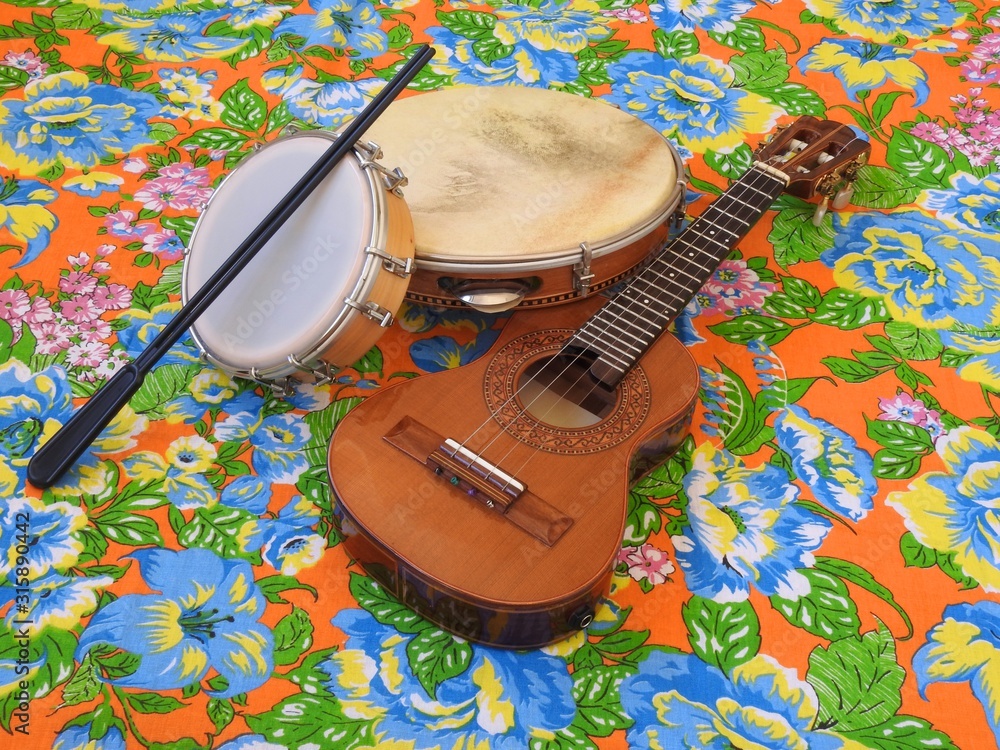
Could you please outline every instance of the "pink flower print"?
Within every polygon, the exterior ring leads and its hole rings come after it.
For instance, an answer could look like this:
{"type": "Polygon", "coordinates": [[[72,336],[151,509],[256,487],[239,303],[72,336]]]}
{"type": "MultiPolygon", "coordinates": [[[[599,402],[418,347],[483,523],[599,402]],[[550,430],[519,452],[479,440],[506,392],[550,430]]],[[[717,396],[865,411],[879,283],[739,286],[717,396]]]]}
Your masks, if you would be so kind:
{"type": "Polygon", "coordinates": [[[960,66],[960,70],[963,76],[969,80],[984,83],[992,83],[1000,79],[1000,68],[988,69],[991,63],[980,59],[972,58],[963,62],[960,66]]]}
{"type": "Polygon", "coordinates": [[[73,255],[67,256],[68,263],[78,269],[83,267],[90,263],[91,259],[90,255],[85,252],[82,252],[77,255],[73,255]]]}
{"type": "Polygon", "coordinates": [[[125,309],[130,305],[132,298],[132,291],[124,285],[115,283],[104,286],[99,286],[93,293],[92,298],[96,305],[102,310],[120,310],[125,309]]]}
{"type": "Polygon", "coordinates": [[[929,411],[922,400],[916,399],[906,393],[901,392],[892,398],[879,398],[879,407],[881,412],[877,419],[887,421],[899,421],[923,427],[932,414],[940,416],[936,411],[929,411]]]}
{"type": "Polygon", "coordinates": [[[135,199],[141,201],[145,208],[156,211],[162,211],[168,208],[176,210],[184,210],[201,207],[211,194],[210,190],[190,183],[183,178],[167,177],[158,177],[139,189],[135,194],[135,199]]]}
{"type": "Polygon", "coordinates": [[[49,64],[45,62],[32,51],[26,51],[22,53],[11,51],[4,56],[3,61],[6,65],[23,70],[28,73],[30,78],[34,79],[43,77],[48,69],[49,64]]]}
{"type": "Polygon", "coordinates": [[[79,324],[77,334],[86,342],[99,342],[111,336],[111,328],[108,323],[100,319],[96,319],[79,324]]]}
{"type": "Polygon", "coordinates": [[[60,303],[60,312],[67,319],[78,324],[90,321],[99,317],[102,311],[89,296],[77,295],[60,303]]]}
{"type": "Polygon", "coordinates": [[[634,8],[621,8],[601,11],[603,16],[615,18],[632,23],[645,23],[648,19],[647,15],[634,8]]]}
{"type": "Polygon", "coordinates": [[[167,229],[162,231],[150,233],[144,237],[144,250],[167,260],[175,260],[183,255],[184,249],[183,243],[173,230],[167,229]]]}
{"type": "Polygon", "coordinates": [[[979,109],[968,107],[962,107],[956,111],[956,119],[960,122],[968,124],[977,124],[985,121],[986,115],[979,109]]]}
{"type": "Polygon", "coordinates": [[[968,130],[969,137],[974,141],[981,143],[988,144],[994,147],[1000,146],[1000,127],[992,124],[984,123],[985,124],[976,125],[968,130]]]}
{"type": "Polygon", "coordinates": [[[31,309],[31,301],[29,296],[23,289],[9,289],[0,291],[0,319],[4,320],[10,323],[21,321],[24,317],[31,309]]]}
{"type": "Polygon", "coordinates": [[[96,250],[96,257],[103,258],[111,254],[116,250],[116,246],[112,244],[101,244],[96,250]]]}
{"type": "Polygon", "coordinates": [[[757,313],[767,297],[774,289],[774,284],[761,282],[755,272],[747,267],[743,260],[726,260],[721,263],[704,286],[704,290],[714,299],[714,307],[721,311],[749,310],[757,313]]]}
{"type": "Polygon", "coordinates": [[[59,285],[60,290],[68,294],[89,294],[95,290],[99,281],[89,274],[81,271],[72,271],[60,278],[59,285]]]}
{"type": "Polygon", "coordinates": [[[92,270],[98,273],[104,273],[110,270],[111,266],[110,263],[103,261],[98,261],[93,264],[92,270]]]}
{"type": "Polygon", "coordinates": [[[665,552],[647,543],[638,547],[624,546],[618,556],[618,562],[627,564],[629,575],[636,581],[648,580],[652,585],[658,585],[666,582],[675,569],[665,552]]]}
{"type": "Polygon", "coordinates": [[[134,224],[136,217],[136,213],[128,210],[123,210],[107,214],[104,218],[103,224],[110,234],[127,239],[135,239],[137,236],[134,224]]]}
{"type": "Polygon", "coordinates": [[[37,339],[36,352],[43,355],[55,355],[68,348],[72,345],[71,331],[63,325],[54,322],[42,324],[37,331],[33,331],[37,339]]]}
{"type": "Polygon", "coordinates": [[[979,43],[975,48],[972,53],[974,57],[989,63],[996,63],[1000,62],[1000,34],[996,33],[991,33],[981,37],[979,43]]]}
{"type": "Polygon", "coordinates": [[[100,342],[85,342],[80,344],[70,346],[67,351],[67,360],[70,366],[79,367],[96,367],[106,360],[110,352],[110,348],[108,344],[100,342]]]}
{"type": "Polygon", "coordinates": [[[210,177],[208,170],[203,167],[199,167],[195,168],[188,164],[174,163],[161,168],[158,172],[159,176],[164,177],[181,179],[186,184],[199,187],[204,187],[209,185],[210,177]]]}
{"type": "Polygon", "coordinates": [[[31,308],[25,315],[25,320],[33,330],[41,325],[55,321],[55,314],[52,309],[49,300],[44,297],[37,297],[32,301],[31,308]]]}
{"type": "Polygon", "coordinates": [[[992,162],[994,157],[992,145],[979,143],[972,143],[966,145],[960,149],[962,153],[968,157],[970,162],[974,166],[983,167],[988,165],[992,162]]]}

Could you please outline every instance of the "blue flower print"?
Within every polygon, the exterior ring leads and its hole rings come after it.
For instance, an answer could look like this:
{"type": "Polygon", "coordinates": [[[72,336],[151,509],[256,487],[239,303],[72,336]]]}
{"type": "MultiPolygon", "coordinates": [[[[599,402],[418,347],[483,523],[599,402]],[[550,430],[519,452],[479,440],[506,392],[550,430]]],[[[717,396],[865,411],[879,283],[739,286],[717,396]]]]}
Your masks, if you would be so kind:
{"type": "Polygon", "coordinates": [[[834,21],[846,34],[884,44],[892,43],[898,36],[904,36],[909,40],[924,40],[944,29],[951,28],[959,24],[966,16],[949,0],[887,0],[883,2],[873,3],[868,0],[806,0],[806,7],[815,14],[834,21]]]}
{"type": "Polygon", "coordinates": [[[331,677],[326,688],[336,696],[348,714],[376,719],[375,731],[388,740],[405,738],[416,748],[457,748],[488,747],[494,750],[522,750],[530,745],[533,738],[547,737],[572,723],[576,709],[572,694],[572,682],[564,660],[538,651],[518,653],[476,646],[468,670],[439,684],[434,698],[428,694],[411,670],[406,648],[414,636],[381,624],[365,611],[343,610],[332,622],[349,636],[344,647],[319,666],[331,677]]]}
{"type": "Polygon", "coordinates": [[[1000,324],[1000,243],[983,241],[982,237],[950,227],[917,211],[902,211],[891,214],[859,213],[847,218],[840,214],[835,219],[838,228],[833,247],[821,256],[823,262],[834,269],[834,277],[839,285],[865,295],[882,297],[894,319],[921,327],[941,329],[960,324],[979,329],[1000,324]]]}
{"type": "Polygon", "coordinates": [[[706,55],[692,55],[682,60],[666,59],[655,53],[640,52],[629,54],[610,64],[607,70],[612,83],[612,93],[606,98],[625,111],[644,120],[681,147],[695,153],[713,151],[727,153],[744,144],[751,134],[770,132],[783,110],[759,95],[733,85],[735,77],[731,68],[706,55]]]}
{"type": "Polygon", "coordinates": [[[79,169],[93,168],[103,157],[128,153],[138,147],[153,143],[149,120],[160,114],[161,104],[151,94],[124,89],[116,86],[92,83],[84,73],[62,72],[31,81],[24,86],[24,100],[7,98],[0,102],[0,163],[23,174],[36,175],[57,164],[79,169]]]}
{"type": "Polygon", "coordinates": [[[308,0],[307,5],[314,13],[293,15],[283,20],[274,30],[274,37],[284,33],[294,34],[305,38],[305,46],[317,46],[362,52],[364,57],[373,57],[388,50],[388,36],[380,27],[382,18],[371,3],[365,1],[355,2],[351,0],[308,0]]]}
{"type": "Polygon", "coordinates": [[[946,470],[924,473],[912,480],[905,491],[891,492],[885,503],[900,513],[907,528],[922,545],[951,556],[962,573],[978,581],[988,592],[1000,592],[1000,561],[996,552],[1000,546],[1000,512],[995,498],[1000,497],[1000,441],[987,431],[964,426],[949,431],[936,442],[935,449],[946,470]]]}
{"type": "MultiPolygon", "coordinates": [[[[82,620],[96,609],[100,593],[115,580],[109,576],[70,576],[51,572],[31,581],[32,598],[27,611],[23,612],[12,606],[5,618],[8,626],[14,629],[16,621],[30,621],[29,632],[38,633],[49,627],[67,631],[77,626],[82,620]]],[[[0,608],[15,600],[17,589],[13,586],[1,586],[0,591],[0,608]]]]}
{"type": "Polygon", "coordinates": [[[260,515],[266,512],[271,498],[271,490],[270,485],[259,477],[251,475],[245,475],[235,479],[223,488],[220,499],[220,503],[229,507],[245,510],[256,515],[260,515]]]}
{"type": "Polygon", "coordinates": [[[259,621],[265,610],[265,599],[255,583],[251,566],[243,560],[226,560],[203,548],[178,551],[146,548],[130,555],[138,561],[143,580],[156,594],[126,594],[104,606],[91,619],[80,638],[75,657],[81,661],[93,647],[107,646],[142,657],[135,673],[106,681],[119,686],[159,690],[177,689],[199,682],[212,668],[229,683],[224,690],[206,692],[215,698],[226,698],[255,689],[267,680],[273,669],[273,637],[271,631],[259,621]]]}
{"type": "Polygon", "coordinates": [[[215,368],[204,368],[190,380],[187,393],[181,395],[166,405],[164,409],[170,421],[182,420],[186,422],[200,421],[209,409],[216,409],[229,414],[245,412],[258,413],[264,404],[264,399],[252,390],[240,390],[239,384],[225,372],[215,368]]]}
{"type": "Polygon", "coordinates": [[[272,415],[261,420],[259,415],[244,412],[229,417],[215,424],[215,436],[221,441],[250,441],[254,448],[251,463],[256,473],[263,479],[268,482],[294,484],[309,465],[303,451],[311,438],[311,431],[304,421],[290,414],[272,415]]]}
{"type": "Polygon", "coordinates": [[[703,748],[711,750],[726,750],[730,748],[755,748],[761,750],[788,750],[793,747],[814,750],[831,750],[848,747],[843,738],[832,732],[812,729],[817,723],[820,704],[812,687],[769,657],[760,655],[734,668],[728,677],[719,669],[690,654],[672,654],[654,650],[639,666],[638,671],[625,677],[620,686],[622,708],[635,723],[627,730],[628,746],[634,750],[658,750],[672,748],[703,748]]]}
{"type": "Polygon", "coordinates": [[[755,0],[664,0],[650,5],[650,15],[657,27],[667,31],[681,30],[691,32],[698,28],[717,33],[725,33],[735,30],[735,23],[756,6],[755,0]]]}
{"type": "Polygon", "coordinates": [[[579,64],[572,54],[556,50],[542,52],[523,40],[514,45],[510,54],[486,64],[477,55],[474,48],[474,40],[466,39],[443,27],[431,27],[426,31],[431,37],[437,51],[447,62],[436,61],[435,68],[440,72],[446,71],[452,74],[456,83],[471,85],[510,85],[547,87],[565,85],[579,78],[579,64]],[[458,65],[448,64],[453,56],[458,65]]]}
{"type": "Polygon", "coordinates": [[[54,502],[48,505],[33,497],[15,496],[0,504],[0,549],[3,553],[0,557],[0,579],[8,577],[15,567],[27,568],[27,578],[34,580],[53,570],[65,571],[75,565],[84,547],[83,539],[78,534],[87,524],[87,514],[78,506],[62,501],[54,502]],[[21,534],[18,527],[24,517],[31,518],[30,537],[26,546],[31,551],[19,553],[17,540],[21,534]],[[27,562],[17,566],[17,557],[27,558],[27,562]]]}
{"type": "Polygon", "coordinates": [[[410,355],[415,365],[428,372],[434,372],[461,366],[477,359],[489,349],[499,335],[499,330],[487,329],[476,336],[474,340],[461,346],[454,338],[447,336],[438,336],[414,342],[410,347],[410,355]]]}
{"type": "MultiPolygon", "coordinates": [[[[0,382],[4,382],[4,392],[0,394],[0,490],[11,496],[25,487],[28,462],[38,447],[50,438],[72,415],[72,390],[64,370],[53,365],[35,374],[25,365],[15,359],[0,366],[0,382]]],[[[77,496],[81,493],[99,493],[106,488],[106,476],[98,454],[116,453],[134,447],[133,436],[145,429],[146,420],[125,406],[105,430],[51,489],[58,497],[77,496]]]]}
{"type": "Polygon", "coordinates": [[[968,357],[957,367],[957,374],[964,380],[983,384],[994,391],[1000,391],[1000,339],[988,329],[984,330],[954,331],[941,331],[941,340],[944,346],[956,350],[968,357]]]}
{"type": "Polygon", "coordinates": [[[917,202],[924,208],[936,212],[938,217],[960,229],[966,230],[994,239],[1000,234],[1000,175],[994,173],[979,178],[967,173],[958,173],[952,177],[952,188],[948,190],[929,189],[923,192],[917,202]]]}
{"type": "Polygon", "coordinates": [[[523,42],[540,51],[557,51],[570,54],[575,54],[586,48],[590,42],[606,39],[612,32],[608,19],[601,14],[601,6],[592,0],[569,0],[562,2],[555,0],[542,0],[538,2],[504,2],[496,11],[497,20],[492,35],[505,45],[513,46],[523,42]]]}
{"type": "Polygon", "coordinates": [[[926,72],[911,60],[914,50],[874,44],[858,40],[824,39],[799,60],[798,66],[804,74],[811,70],[835,73],[852,99],[858,102],[858,92],[876,89],[891,80],[914,93],[914,106],[919,106],[925,102],[929,94],[926,72]]]}
{"type": "Polygon", "coordinates": [[[307,499],[297,495],[280,511],[276,519],[267,518],[250,522],[241,532],[244,550],[250,552],[261,550],[263,560],[284,575],[295,575],[303,569],[311,567],[320,561],[326,549],[326,539],[314,531],[321,515],[320,510],[307,499]]]}
{"type": "MultiPolygon", "coordinates": [[[[138,309],[131,309],[121,314],[118,319],[126,326],[117,332],[118,342],[126,351],[130,358],[134,359],[140,355],[163,328],[177,313],[181,307],[180,303],[170,303],[154,307],[149,312],[138,309]]],[[[190,337],[184,337],[159,359],[158,366],[169,364],[201,364],[201,354],[190,337]]]]}
{"type": "Polygon", "coordinates": [[[126,745],[124,737],[120,729],[116,726],[110,726],[105,734],[99,738],[95,739],[89,738],[94,724],[89,723],[67,727],[56,736],[52,750],[126,750],[126,745]]]}
{"type": "Polygon", "coordinates": [[[386,84],[381,79],[371,78],[354,81],[330,81],[322,82],[303,77],[301,66],[289,70],[272,70],[263,74],[261,81],[266,90],[282,97],[292,114],[305,121],[322,127],[335,128],[347,123],[365,107],[386,84]]]}
{"type": "Polygon", "coordinates": [[[144,483],[162,481],[162,492],[179,510],[214,506],[218,500],[218,495],[214,487],[204,474],[213,466],[217,455],[216,446],[197,435],[177,438],[168,446],[165,456],[149,451],[137,452],[123,460],[123,466],[128,476],[144,483]]]}
{"type": "Polygon", "coordinates": [[[195,12],[179,12],[156,15],[106,14],[107,23],[117,28],[99,36],[97,41],[117,51],[140,56],[147,60],[163,62],[183,62],[209,58],[225,57],[236,53],[250,42],[250,36],[210,36],[205,33],[211,24],[225,17],[225,11],[212,11],[200,10],[195,12]]]}
{"type": "Polygon", "coordinates": [[[778,446],[791,456],[794,472],[810,489],[819,502],[834,512],[845,514],[854,522],[863,519],[874,506],[873,497],[878,487],[873,473],[874,463],[869,453],[859,448],[855,439],[832,424],[814,417],[798,405],[788,405],[775,419],[775,430],[778,446]]]}
{"type": "Polygon", "coordinates": [[[946,606],[943,615],[943,621],[933,627],[927,635],[927,641],[914,655],[912,665],[921,697],[926,698],[927,687],[933,682],[971,682],[972,692],[982,705],[996,740],[1000,745],[1000,702],[996,699],[1000,688],[1000,675],[996,666],[1000,663],[1000,604],[992,601],[981,601],[974,604],[963,603],[946,606]]]}
{"type": "Polygon", "coordinates": [[[17,180],[11,177],[4,180],[0,193],[0,229],[5,229],[16,239],[26,244],[25,251],[20,259],[10,267],[17,268],[33,261],[48,247],[52,231],[58,226],[58,219],[46,206],[54,201],[58,196],[57,192],[50,187],[36,180],[17,180]]]}
{"type": "Polygon", "coordinates": [[[678,564],[692,593],[719,601],[742,601],[748,599],[751,586],[767,596],[777,595],[794,600],[810,592],[810,584],[798,569],[812,567],[814,560],[812,552],[820,546],[832,526],[829,521],[795,505],[798,492],[783,470],[769,464],[750,469],[731,454],[705,442],[692,455],[693,468],[684,479],[684,490],[689,498],[688,527],[684,534],[672,537],[678,564]]]}

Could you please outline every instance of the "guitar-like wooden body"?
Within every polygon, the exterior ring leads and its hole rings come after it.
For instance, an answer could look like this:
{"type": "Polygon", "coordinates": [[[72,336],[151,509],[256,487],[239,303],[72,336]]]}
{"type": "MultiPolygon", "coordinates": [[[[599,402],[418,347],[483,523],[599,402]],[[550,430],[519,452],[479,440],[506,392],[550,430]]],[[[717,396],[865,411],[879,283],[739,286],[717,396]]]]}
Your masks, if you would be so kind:
{"type": "Polygon", "coordinates": [[[609,300],[593,298],[556,308],[514,313],[492,351],[469,366],[400,383],[364,401],[338,425],[329,448],[329,468],[346,549],[383,585],[414,610],[456,634],[493,645],[526,648],[553,642],[588,624],[608,586],[623,535],[629,483],[666,458],[683,439],[698,393],[698,370],[684,347],[663,331],[782,191],[845,202],[870,147],[845,126],[804,116],[761,149],[752,167],[609,300]]]}
{"type": "Polygon", "coordinates": [[[329,450],[329,466],[347,551],[398,598],[429,619],[472,640],[512,647],[533,647],[557,640],[586,624],[608,584],[622,540],[629,483],[665,459],[684,438],[699,387],[698,369],[684,347],[671,336],[664,336],[616,388],[614,405],[603,420],[583,428],[554,427],[527,416],[518,417],[523,398],[510,399],[531,365],[555,354],[559,347],[605,300],[594,298],[551,310],[515,312],[491,351],[470,365],[398,383],[357,406],[337,427],[329,450]],[[420,450],[433,450],[436,440],[420,445],[423,429],[481,452],[527,487],[505,512],[469,495],[464,482],[456,484],[421,461],[420,450]],[[500,421],[515,423],[505,432],[500,421]]]}

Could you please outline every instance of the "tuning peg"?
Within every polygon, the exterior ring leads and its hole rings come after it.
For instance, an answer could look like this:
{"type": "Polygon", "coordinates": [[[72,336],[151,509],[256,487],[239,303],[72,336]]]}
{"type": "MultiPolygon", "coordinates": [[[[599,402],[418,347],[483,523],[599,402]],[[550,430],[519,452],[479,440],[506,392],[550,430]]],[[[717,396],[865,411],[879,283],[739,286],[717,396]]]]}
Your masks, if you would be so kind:
{"type": "Polygon", "coordinates": [[[830,201],[828,197],[824,196],[821,202],[817,206],[811,221],[815,227],[820,227],[827,212],[830,204],[830,201]]]}
{"type": "Polygon", "coordinates": [[[854,183],[849,183],[837,191],[831,202],[832,207],[836,210],[840,210],[846,208],[850,203],[854,193],[854,183]]]}

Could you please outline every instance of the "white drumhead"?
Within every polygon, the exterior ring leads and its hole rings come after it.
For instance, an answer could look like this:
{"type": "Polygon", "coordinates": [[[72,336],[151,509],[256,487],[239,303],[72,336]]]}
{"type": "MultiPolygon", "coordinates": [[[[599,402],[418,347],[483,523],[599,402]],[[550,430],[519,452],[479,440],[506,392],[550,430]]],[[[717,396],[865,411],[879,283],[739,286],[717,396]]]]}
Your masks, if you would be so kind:
{"type": "MultiPolygon", "coordinates": [[[[373,198],[369,179],[354,154],[349,154],[308,198],[191,328],[201,347],[224,368],[240,371],[265,370],[286,365],[288,356],[305,357],[330,334],[345,310],[344,300],[360,277],[373,230],[373,198]]],[[[198,290],[333,142],[330,136],[319,133],[302,133],[275,141],[244,160],[220,185],[197,223],[185,263],[183,292],[185,300],[198,290]]]]}
{"type": "Polygon", "coordinates": [[[380,145],[388,162],[399,165],[410,181],[404,193],[414,221],[417,259],[475,264],[507,259],[518,261],[549,258],[564,254],[579,255],[579,242],[586,241],[599,255],[602,248],[638,230],[644,235],[678,204],[677,161],[673,148],[648,124],[602,101],[538,88],[462,86],[407,98],[393,103],[365,135],[380,145]]]}

